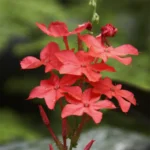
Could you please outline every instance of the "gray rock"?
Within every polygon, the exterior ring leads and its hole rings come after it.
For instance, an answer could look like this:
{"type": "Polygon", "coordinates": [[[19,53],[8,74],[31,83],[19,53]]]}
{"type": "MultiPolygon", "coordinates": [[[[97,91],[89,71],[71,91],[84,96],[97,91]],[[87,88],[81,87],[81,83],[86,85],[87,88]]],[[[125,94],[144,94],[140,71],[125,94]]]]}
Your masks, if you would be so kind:
{"type": "MultiPolygon", "coordinates": [[[[150,137],[147,137],[138,133],[136,133],[129,131],[122,130],[117,128],[105,127],[106,128],[103,127],[95,129],[89,131],[82,134],[79,141],[80,141],[76,149],[77,150],[83,150],[83,149],[88,142],[93,139],[96,140],[93,145],[91,149],[92,150],[150,150],[150,137]]],[[[48,144],[52,143],[54,142],[49,139],[44,139],[39,141],[33,142],[16,142],[6,145],[0,146],[0,150],[48,150],[48,144]]],[[[53,144],[54,146],[55,147],[55,144],[53,144]]],[[[55,149],[57,150],[57,148],[54,148],[55,149]]]]}

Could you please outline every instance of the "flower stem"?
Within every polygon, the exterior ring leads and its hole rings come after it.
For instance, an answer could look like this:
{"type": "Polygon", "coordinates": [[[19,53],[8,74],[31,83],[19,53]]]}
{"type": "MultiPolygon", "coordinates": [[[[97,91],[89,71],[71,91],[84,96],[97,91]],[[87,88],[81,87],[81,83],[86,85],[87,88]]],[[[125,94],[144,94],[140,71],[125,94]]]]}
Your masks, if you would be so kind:
{"type": "Polygon", "coordinates": [[[82,130],[84,126],[87,122],[89,119],[87,115],[83,115],[81,122],[78,126],[78,127],[75,131],[71,139],[70,149],[68,150],[72,150],[72,147],[75,147],[77,144],[79,138],[82,130]]]}
{"type": "Polygon", "coordinates": [[[50,126],[46,126],[48,130],[56,144],[59,150],[66,150],[63,145],[59,140],[57,137],[54,133],[51,127],[50,126]]]}
{"type": "Polygon", "coordinates": [[[79,34],[77,34],[77,38],[78,46],[78,50],[83,50],[82,40],[79,38],[79,34]]]}
{"type": "Polygon", "coordinates": [[[71,144],[70,145],[69,150],[73,150],[71,149],[73,148],[71,144]]]}
{"type": "Polygon", "coordinates": [[[40,114],[42,118],[43,122],[47,128],[52,137],[56,144],[59,150],[65,150],[63,144],[61,143],[53,131],[50,125],[50,122],[47,115],[46,114],[46,113],[41,105],[39,105],[40,114]]]}
{"type": "Polygon", "coordinates": [[[69,49],[68,39],[66,35],[65,37],[64,35],[63,40],[65,44],[66,50],[70,50],[69,49]]]}
{"type": "MultiPolygon", "coordinates": [[[[65,150],[67,150],[67,145],[66,141],[67,137],[67,121],[65,117],[63,120],[62,118],[62,133],[63,143],[65,150]]],[[[63,109],[63,105],[61,100],[59,100],[59,105],[60,103],[61,112],[63,109]]]]}

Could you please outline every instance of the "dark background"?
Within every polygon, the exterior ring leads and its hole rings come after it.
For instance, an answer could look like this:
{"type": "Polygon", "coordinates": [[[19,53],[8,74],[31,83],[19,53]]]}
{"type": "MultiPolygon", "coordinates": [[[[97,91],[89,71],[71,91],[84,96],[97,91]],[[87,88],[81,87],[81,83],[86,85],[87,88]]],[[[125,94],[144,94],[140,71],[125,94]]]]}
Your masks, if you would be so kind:
{"type": "MultiPolygon", "coordinates": [[[[48,135],[39,115],[37,104],[44,102],[41,100],[27,101],[26,99],[31,89],[37,85],[38,85],[40,80],[45,78],[44,70],[42,67],[35,70],[21,70],[19,64],[21,59],[26,56],[31,55],[38,57],[41,49],[51,40],[59,42],[60,46],[63,47],[61,39],[54,39],[45,35],[35,26],[35,22],[40,22],[48,24],[52,21],[56,21],[57,20],[66,22],[70,31],[79,24],[86,22],[91,20],[93,8],[88,5],[88,0],[25,0],[0,0],[0,144],[6,143],[15,140],[31,140],[40,138],[44,136],[48,135]]],[[[150,43],[150,18],[149,20],[150,0],[145,0],[98,0],[97,12],[100,16],[100,23],[94,26],[94,32],[99,35],[100,27],[107,23],[111,23],[118,28],[118,32],[116,36],[110,40],[113,46],[116,46],[128,43],[132,44],[139,50],[140,54],[138,57],[133,57],[133,63],[129,66],[125,66],[115,61],[108,61],[115,66],[118,72],[111,74],[105,74],[112,78],[117,83],[122,83],[124,88],[133,92],[137,100],[138,105],[136,107],[132,107],[129,113],[127,114],[120,113],[120,111],[106,112],[103,120],[100,125],[109,125],[136,131],[150,136],[149,124],[150,126],[150,43]]],[[[59,112],[57,109],[49,114],[52,124],[58,133],[60,133],[59,122],[60,121],[59,112]]],[[[73,47],[76,43],[75,38],[71,36],[70,42],[73,47]]]]}

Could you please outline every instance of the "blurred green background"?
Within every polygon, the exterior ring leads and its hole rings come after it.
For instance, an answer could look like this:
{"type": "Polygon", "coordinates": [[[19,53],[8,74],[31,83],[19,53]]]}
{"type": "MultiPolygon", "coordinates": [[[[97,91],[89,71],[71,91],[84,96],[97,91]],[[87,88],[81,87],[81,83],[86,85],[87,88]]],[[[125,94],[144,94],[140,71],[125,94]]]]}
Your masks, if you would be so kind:
{"type": "MultiPolygon", "coordinates": [[[[44,23],[48,25],[50,22],[58,20],[66,22],[70,31],[78,25],[91,20],[93,8],[88,5],[89,0],[25,0],[0,0],[0,144],[6,143],[15,140],[32,140],[47,136],[48,135],[39,115],[37,104],[43,100],[28,101],[24,100],[27,98],[30,91],[34,86],[38,85],[40,80],[45,78],[43,67],[35,70],[30,70],[22,71],[20,68],[19,63],[22,58],[26,56],[31,55],[38,57],[41,49],[51,40],[59,42],[60,46],[63,47],[62,39],[55,39],[47,36],[40,31],[35,25],[36,22],[44,23]]],[[[150,70],[150,20],[149,18],[150,0],[114,0],[116,1],[108,0],[98,0],[97,12],[100,16],[100,23],[94,26],[94,32],[99,35],[100,27],[107,23],[111,23],[118,28],[119,33],[112,39],[109,40],[115,47],[124,44],[129,43],[135,46],[139,50],[140,54],[138,57],[133,57],[133,63],[129,66],[125,66],[115,61],[111,60],[108,62],[112,64],[118,69],[116,73],[105,74],[112,78],[116,83],[121,82],[125,88],[134,92],[139,106],[132,108],[128,115],[123,114],[119,112],[106,112],[106,113],[101,125],[110,125],[133,130],[150,135],[149,125],[150,125],[150,70]]],[[[53,127],[60,133],[59,123],[60,119],[57,109],[49,113],[53,127]]],[[[69,39],[72,46],[76,44],[75,37],[69,39]]]]}

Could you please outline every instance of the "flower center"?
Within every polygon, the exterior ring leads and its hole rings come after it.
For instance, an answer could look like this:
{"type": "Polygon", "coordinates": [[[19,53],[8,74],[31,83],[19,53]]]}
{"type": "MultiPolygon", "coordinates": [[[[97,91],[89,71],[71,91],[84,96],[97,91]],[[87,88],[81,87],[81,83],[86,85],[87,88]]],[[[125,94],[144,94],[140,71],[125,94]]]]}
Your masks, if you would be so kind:
{"type": "Polygon", "coordinates": [[[90,104],[86,103],[85,102],[84,107],[89,107],[89,105],[90,104]]]}
{"type": "Polygon", "coordinates": [[[50,59],[46,59],[44,62],[45,64],[46,62],[46,64],[50,62],[50,59]]]}
{"type": "Polygon", "coordinates": [[[82,64],[81,67],[86,68],[86,65],[84,64],[82,64]]]}
{"type": "Polygon", "coordinates": [[[105,52],[109,52],[109,49],[107,48],[106,47],[105,52]]]}
{"type": "Polygon", "coordinates": [[[60,88],[59,84],[58,86],[57,84],[54,88],[54,90],[56,90],[60,88]]]}
{"type": "Polygon", "coordinates": [[[110,89],[113,93],[115,90],[112,86],[110,89]]]}

